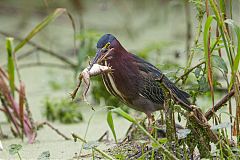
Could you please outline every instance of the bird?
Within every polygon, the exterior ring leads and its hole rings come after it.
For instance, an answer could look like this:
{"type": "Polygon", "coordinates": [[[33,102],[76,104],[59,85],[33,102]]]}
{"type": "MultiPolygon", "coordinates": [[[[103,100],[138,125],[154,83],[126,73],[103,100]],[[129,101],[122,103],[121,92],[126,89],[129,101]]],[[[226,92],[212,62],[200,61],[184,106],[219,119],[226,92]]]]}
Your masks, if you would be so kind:
{"type": "Polygon", "coordinates": [[[141,58],[136,55],[129,52],[123,47],[116,37],[111,34],[104,34],[98,41],[96,46],[97,50],[95,56],[90,64],[90,68],[96,63],[101,65],[108,66],[112,67],[112,72],[104,73],[102,74],[102,78],[105,86],[109,93],[120,99],[124,103],[129,107],[141,112],[144,112],[147,116],[150,125],[154,122],[153,112],[164,109],[164,104],[166,96],[164,92],[163,86],[158,83],[159,78],[166,88],[179,100],[188,105],[190,104],[188,98],[190,97],[188,93],[180,89],[172,82],[156,67],[150,63],[141,58]]]}

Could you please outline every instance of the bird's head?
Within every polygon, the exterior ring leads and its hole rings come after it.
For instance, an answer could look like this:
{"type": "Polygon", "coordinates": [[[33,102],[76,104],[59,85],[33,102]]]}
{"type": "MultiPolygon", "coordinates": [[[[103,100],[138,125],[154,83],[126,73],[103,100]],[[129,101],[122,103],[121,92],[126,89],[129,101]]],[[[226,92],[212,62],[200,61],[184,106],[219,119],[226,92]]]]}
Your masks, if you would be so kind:
{"type": "Polygon", "coordinates": [[[95,57],[91,63],[90,68],[94,65],[92,64],[99,63],[108,56],[109,56],[114,53],[117,53],[113,51],[119,49],[119,47],[123,48],[122,47],[118,40],[111,34],[106,34],[102,36],[97,43],[97,51],[95,57]]]}

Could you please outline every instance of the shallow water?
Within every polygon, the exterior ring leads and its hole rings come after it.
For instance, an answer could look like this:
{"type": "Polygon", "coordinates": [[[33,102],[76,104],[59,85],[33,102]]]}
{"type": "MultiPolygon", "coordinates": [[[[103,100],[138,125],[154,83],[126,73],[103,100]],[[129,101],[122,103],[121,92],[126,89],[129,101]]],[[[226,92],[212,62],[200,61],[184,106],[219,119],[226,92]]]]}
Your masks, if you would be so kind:
{"type": "MultiPolygon", "coordinates": [[[[79,152],[82,143],[72,141],[66,141],[52,130],[46,126],[38,131],[36,142],[33,144],[28,144],[26,139],[23,143],[20,139],[12,138],[11,132],[8,129],[9,125],[2,125],[3,134],[10,135],[9,139],[7,139],[2,141],[4,149],[3,153],[0,150],[0,158],[6,159],[7,158],[11,158],[15,159],[18,156],[10,156],[8,153],[8,145],[18,143],[24,146],[20,152],[21,157],[25,159],[31,158],[35,159],[44,151],[50,151],[51,157],[58,159],[68,159],[74,157],[75,153],[79,152]]],[[[72,90],[72,88],[67,88],[63,87],[63,89],[59,91],[53,91],[49,86],[49,81],[53,79],[56,81],[60,81],[60,83],[68,77],[73,80],[73,76],[71,72],[57,69],[35,68],[21,70],[21,74],[24,82],[27,84],[26,89],[31,111],[32,111],[34,120],[40,123],[44,121],[45,119],[42,114],[43,110],[43,106],[44,98],[47,96],[54,99],[59,98],[69,98],[69,101],[71,101],[69,94],[72,90]]],[[[83,103],[79,103],[79,107],[81,108],[83,114],[84,120],[83,122],[75,124],[64,125],[57,122],[51,124],[58,129],[63,133],[69,137],[71,137],[71,133],[75,133],[82,137],[84,137],[87,126],[88,121],[90,117],[94,112],[90,107],[83,103]]],[[[105,107],[96,107],[96,109],[101,111],[96,111],[90,124],[86,139],[89,141],[95,141],[103,135],[109,129],[106,120],[107,114],[106,110],[101,109],[105,107]]],[[[118,138],[122,138],[127,130],[130,123],[120,117],[115,117],[114,120],[115,125],[118,126],[116,130],[118,138]]],[[[101,148],[106,148],[108,145],[102,144],[101,148]]],[[[112,136],[110,132],[110,139],[112,139],[112,136]]],[[[87,152],[92,152],[90,151],[84,151],[87,152]]]]}

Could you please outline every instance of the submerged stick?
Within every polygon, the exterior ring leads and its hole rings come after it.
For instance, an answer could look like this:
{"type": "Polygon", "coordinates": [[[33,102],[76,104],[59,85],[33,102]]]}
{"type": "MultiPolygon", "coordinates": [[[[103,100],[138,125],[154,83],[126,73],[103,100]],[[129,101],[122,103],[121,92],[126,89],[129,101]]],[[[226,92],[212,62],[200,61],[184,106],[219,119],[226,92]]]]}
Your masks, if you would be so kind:
{"type": "Polygon", "coordinates": [[[37,125],[37,128],[44,127],[42,126],[46,125],[53,130],[59,135],[65,139],[66,140],[71,140],[71,138],[70,138],[65,135],[52,125],[48,122],[44,121],[46,122],[43,122],[37,125]]]}

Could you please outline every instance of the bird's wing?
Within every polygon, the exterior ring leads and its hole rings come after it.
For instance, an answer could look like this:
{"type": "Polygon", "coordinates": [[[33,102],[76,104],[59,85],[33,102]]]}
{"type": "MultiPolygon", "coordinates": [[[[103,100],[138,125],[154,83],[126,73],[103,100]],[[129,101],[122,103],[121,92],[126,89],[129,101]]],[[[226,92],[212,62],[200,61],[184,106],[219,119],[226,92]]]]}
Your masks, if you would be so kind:
{"type": "Polygon", "coordinates": [[[139,84],[142,86],[138,87],[139,89],[139,95],[150,100],[155,103],[159,104],[163,104],[164,102],[164,96],[163,91],[160,87],[158,83],[154,80],[154,77],[159,77],[163,74],[160,71],[151,64],[136,56],[132,54],[133,58],[132,58],[134,65],[135,66],[136,66],[139,73],[139,76],[141,76],[141,78],[139,78],[139,84]]]}
{"type": "Polygon", "coordinates": [[[189,105],[190,103],[187,98],[191,97],[189,95],[189,94],[181,90],[174,85],[161,71],[151,64],[140,58],[135,55],[133,55],[133,59],[134,59],[133,63],[137,66],[139,71],[142,76],[143,74],[144,80],[146,85],[144,87],[146,88],[142,91],[139,92],[147,97],[152,100],[163,102],[164,95],[162,90],[159,84],[154,81],[158,78],[160,78],[162,79],[162,83],[164,83],[167,88],[171,90],[172,94],[173,94],[185,103],[189,105]]]}
{"type": "Polygon", "coordinates": [[[163,104],[164,102],[164,95],[162,89],[160,88],[158,83],[152,80],[154,79],[150,78],[145,78],[145,77],[140,81],[142,81],[141,85],[143,86],[139,87],[139,95],[148,99],[157,104],[163,104]]]}

